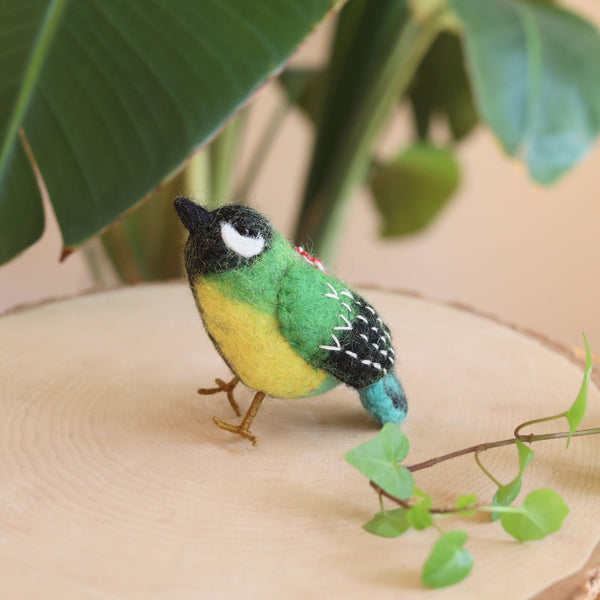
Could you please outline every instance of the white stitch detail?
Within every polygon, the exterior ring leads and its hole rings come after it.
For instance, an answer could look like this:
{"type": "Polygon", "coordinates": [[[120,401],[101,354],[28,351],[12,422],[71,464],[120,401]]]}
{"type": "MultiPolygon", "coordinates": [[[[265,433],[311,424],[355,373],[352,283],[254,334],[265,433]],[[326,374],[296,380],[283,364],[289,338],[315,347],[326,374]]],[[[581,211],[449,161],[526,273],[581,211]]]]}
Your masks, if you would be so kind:
{"type": "Polygon", "coordinates": [[[342,305],[346,307],[349,312],[352,312],[352,309],[351,308],[347,303],[343,302],[342,301],[342,305]]]}
{"type": "Polygon", "coordinates": [[[367,336],[364,334],[360,334],[360,338],[361,337],[367,342],[369,341],[368,336],[367,336]]]}
{"type": "Polygon", "coordinates": [[[382,369],[381,365],[378,363],[374,363],[376,362],[372,363],[372,366],[377,369],[380,370],[382,369]]]}
{"type": "Polygon", "coordinates": [[[377,317],[377,319],[376,319],[379,323],[379,324],[383,326],[383,322],[381,318],[377,317]]]}
{"type": "Polygon", "coordinates": [[[379,331],[378,328],[374,327],[371,327],[371,330],[377,332],[379,331]]]}
{"type": "Polygon", "coordinates": [[[374,343],[371,343],[371,344],[374,348],[378,350],[379,348],[378,344],[374,343]]]}
{"type": "Polygon", "coordinates": [[[393,364],[395,364],[395,362],[394,358],[390,357],[388,357],[388,360],[393,364]]]}
{"type": "Polygon", "coordinates": [[[383,369],[384,374],[387,374],[387,370],[388,369],[384,368],[383,369]]]}
{"type": "Polygon", "coordinates": [[[327,297],[339,300],[340,299],[334,287],[328,282],[326,282],[326,285],[332,290],[333,294],[331,293],[327,293],[323,295],[326,297],[327,297]]]}
{"type": "Polygon", "coordinates": [[[358,355],[356,353],[349,351],[345,351],[345,353],[353,358],[358,358],[358,355]]]}
{"type": "Polygon", "coordinates": [[[344,326],[337,326],[332,329],[336,330],[341,330],[339,331],[346,330],[352,330],[352,326],[348,319],[342,314],[338,314],[344,321],[346,325],[344,326]]]}
{"type": "Polygon", "coordinates": [[[385,356],[387,356],[388,352],[385,350],[380,350],[380,353],[385,356]]]}
{"type": "Polygon", "coordinates": [[[371,361],[369,360],[361,360],[361,363],[367,365],[371,365],[371,361]]]}
{"type": "Polygon", "coordinates": [[[340,292],[340,294],[344,295],[350,298],[350,299],[354,299],[353,295],[347,290],[343,290],[345,291],[340,292]]]}
{"type": "Polygon", "coordinates": [[[320,345],[319,348],[326,350],[335,351],[339,351],[341,350],[341,346],[339,341],[337,337],[333,334],[330,335],[333,339],[336,346],[328,346],[320,345]]]}
{"type": "Polygon", "coordinates": [[[391,337],[388,333],[384,331],[384,335],[387,337],[390,342],[391,342],[391,337]]]}
{"type": "Polygon", "coordinates": [[[386,343],[386,338],[383,336],[381,336],[377,339],[383,341],[383,343],[386,343]]]}
{"type": "Polygon", "coordinates": [[[395,353],[394,349],[390,347],[389,349],[389,353],[390,351],[394,356],[395,354],[395,353]]]}
{"type": "Polygon", "coordinates": [[[359,319],[368,324],[368,320],[362,315],[357,315],[357,319],[359,319]]]}
{"type": "Polygon", "coordinates": [[[374,315],[376,314],[375,310],[371,307],[367,305],[365,305],[365,308],[368,310],[374,315]]]}

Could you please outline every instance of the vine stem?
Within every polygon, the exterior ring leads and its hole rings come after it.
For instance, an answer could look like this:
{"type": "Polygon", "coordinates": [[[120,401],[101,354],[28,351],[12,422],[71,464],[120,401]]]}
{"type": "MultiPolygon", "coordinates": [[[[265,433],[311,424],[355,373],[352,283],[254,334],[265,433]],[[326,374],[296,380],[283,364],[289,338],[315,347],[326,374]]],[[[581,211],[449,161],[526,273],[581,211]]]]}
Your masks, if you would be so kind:
{"type": "MultiPolygon", "coordinates": [[[[491,449],[510,445],[520,441],[530,444],[534,442],[565,438],[569,437],[569,432],[556,432],[556,433],[533,435],[519,435],[509,439],[498,441],[479,444],[421,462],[406,467],[409,471],[413,472],[434,466],[442,462],[464,455],[477,452],[479,453],[491,449]]],[[[581,436],[600,434],[600,427],[589,429],[576,431],[570,436],[575,437],[581,436]]]]}
{"type": "MultiPolygon", "coordinates": [[[[413,504],[410,502],[394,496],[386,491],[373,481],[370,481],[370,485],[380,497],[385,497],[397,504],[403,508],[408,509],[412,508],[413,504]]],[[[429,509],[429,513],[442,514],[448,514],[468,510],[476,510],[470,507],[458,509],[454,508],[441,508],[433,508],[429,509]]]]}
{"type": "Polygon", "coordinates": [[[528,421],[522,423],[516,427],[513,433],[514,437],[520,439],[520,431],[526,427],[536,424],[560,419],[561,418],[567,418],[567,413],[566,411],[559,414],[547,417],[539,418],[528,421]]]}
{"type": "MultiPolygon", "coordinates": [[[[555,432],[557,433],[520,436],[504,440],[480,444],[469,447],[412,465],[405,467],[412,472],[435,466],[440,463],[466,454],[475,453],[477,459],[479,453],[490,449],[514,444],[518,441],[530,443],[555,439],[569,438],[570,432],[555,432]]],[[[443,515],[476,510],[488,512],[494,510],[509,512],[510,507],[494,507],[474,505],[460,508],[452,507],[436,507],[429,509],[429,513],[443,515]]],[[[412,508],[413,504],[407,500],[399,498],[389,493],[371,479],[370,486],[378,493],[381,504],[381,497],[385,497],[407,510],[412,508]]],[[[600,434],[600,427],[576,431],[570,435],[574,437],[600,434]]],[[[556,417],[544,419],[538,419],[533,422],[555,419],[556,417]]],[[[530,424],[530,421],[522,425],[530,424]]],[[[522,427],[520,425],[516,431],[522,427]]]]}
{"type": "MultiPolygon", "coordinates": [[[[441,515],[449,515],[458,513],[462,513],[474,511],[489,512],[508,512],[515,513],[522,512],[520,508],[509,506],[500,506],[474,505],[476,504],[462,507],[437,507],[429,509],[430,513],[441,515]]],[[[402,507],[408,510],[414,506],[411,502],[401,499],[390,494],[384,490],[377,484],[370,480],[371,487],[375,490],[379,497],[382,508],[381,512],[385,512],[382,503],[382,497],[385,497],[402,507]]]]}
{"type": "Polygon", "coordinates": [[[476,450],[474,454],[475,461],[482,471],[493,483],[499,487],[501,487],[501,483],[497,480],[483,464],[480,458],[480,450],[476,450]]]}

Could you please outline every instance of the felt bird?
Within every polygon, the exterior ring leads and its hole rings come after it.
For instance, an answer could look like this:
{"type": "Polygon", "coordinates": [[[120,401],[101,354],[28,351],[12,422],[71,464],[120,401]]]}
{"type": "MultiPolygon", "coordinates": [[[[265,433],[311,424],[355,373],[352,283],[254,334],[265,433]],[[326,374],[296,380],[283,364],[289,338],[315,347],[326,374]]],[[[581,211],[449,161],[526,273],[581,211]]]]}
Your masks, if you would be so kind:
{"type": "Polygon", "coordinates": [[[202,388],[197,392],[205,394],[225,392],[234,411],[242,416],[232,391],[240,381],[256,392],[251,405],[238,426],[214,417],[214,422],[223,429],[240,435],[256,445],[259,441],[250,428],[264,397],[297,398],[320,394],[342,383],[357,390],[363,406],[378,424],[399,423],[405,419],[407,408],[406,395],[394,371],[395,355],[390,331],[371,304],[341,281],[326,273],[320,262],[301,249],[296,249],[256,210],[242,205],[225,205],[211,212],[189,199],[178,197],[174,203],[179,217],[189,233],[184,249],[184,261],[190,286],[205,328],[215,347],[235,376],[227,383],[217,378],[216,388],[202,388]]]}

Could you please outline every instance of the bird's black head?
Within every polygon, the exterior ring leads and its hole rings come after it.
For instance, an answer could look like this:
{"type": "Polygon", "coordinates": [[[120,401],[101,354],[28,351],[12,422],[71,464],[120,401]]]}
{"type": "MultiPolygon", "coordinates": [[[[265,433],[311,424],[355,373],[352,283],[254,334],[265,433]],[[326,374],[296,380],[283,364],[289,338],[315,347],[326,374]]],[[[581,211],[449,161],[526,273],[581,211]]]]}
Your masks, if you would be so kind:
{"type": "Polygon", "coordinates": [[[179,197],[174,202],[175,208],[181,221],[190,234],[184,250],[186,270],[190,278],[197,275],[221,272],[250,266],[269,249],[274,235],[273,228],[267,219],[255,210],[242,205],[227,205],[210,212],[187,198],[179,197]]]}

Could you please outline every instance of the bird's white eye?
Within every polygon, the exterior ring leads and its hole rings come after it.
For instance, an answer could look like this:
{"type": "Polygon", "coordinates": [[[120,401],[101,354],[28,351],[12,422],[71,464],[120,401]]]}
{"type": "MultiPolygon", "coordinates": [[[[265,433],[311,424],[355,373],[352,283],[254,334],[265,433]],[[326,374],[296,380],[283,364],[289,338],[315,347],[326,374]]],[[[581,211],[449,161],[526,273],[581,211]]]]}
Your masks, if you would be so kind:
{"type": "Polygon", "coordinates": [[[221,222],[221,236],[226,246],[238,254],[246,258],[250,258],[261,253],[265,244],[264,238],[259,233],[256,237],[241,235],[229,222],[221,222]]]}

